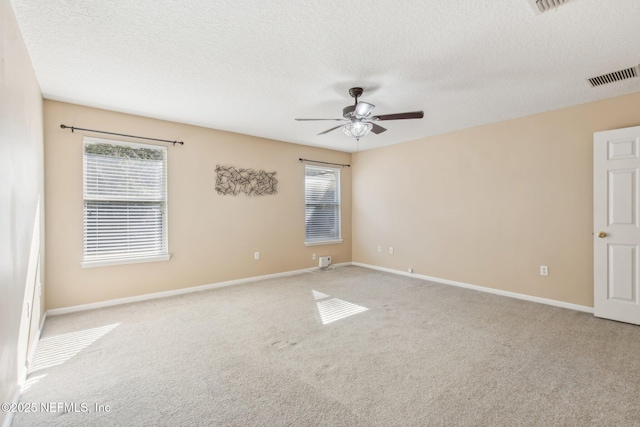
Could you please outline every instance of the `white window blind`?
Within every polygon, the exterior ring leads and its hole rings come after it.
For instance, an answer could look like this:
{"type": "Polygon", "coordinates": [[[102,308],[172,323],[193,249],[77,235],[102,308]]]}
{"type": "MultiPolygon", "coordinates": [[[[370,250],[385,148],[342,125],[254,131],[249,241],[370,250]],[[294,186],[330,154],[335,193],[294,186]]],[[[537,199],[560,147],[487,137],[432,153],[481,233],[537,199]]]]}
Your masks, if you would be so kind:
{"type": "Polygon", "coordinates": [[[315,243],[327,241],[339,241],[341,237],[340,210],[340,169],[310,165],[305,165],[305,195],[306,243],[315,243]]]}
{"type": "Polygon", "coordinates": [[[166,212],[167,190],[167,147],[112,141],[85,137],[84,146],[84,261],[129,260],[139,258],[149,258],[167,254],[167,227],[166,212]]]}

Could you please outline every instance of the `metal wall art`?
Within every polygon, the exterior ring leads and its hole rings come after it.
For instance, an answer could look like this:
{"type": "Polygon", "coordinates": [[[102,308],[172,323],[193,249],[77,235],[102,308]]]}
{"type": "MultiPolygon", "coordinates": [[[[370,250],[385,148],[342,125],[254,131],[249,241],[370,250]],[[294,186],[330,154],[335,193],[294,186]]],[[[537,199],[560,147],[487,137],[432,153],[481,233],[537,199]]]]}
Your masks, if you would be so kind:
{"type": "Polygon", "coordinates": [[[235,196],[242,192],[250,196],[272,195],[277,193],[277,179],[275,179],[276,172],[257,171],[250,169],[240,169],[230,166],[224,166],[216,165],[216,171],[217,175],[215,188],[218,194],[235,196]]]}

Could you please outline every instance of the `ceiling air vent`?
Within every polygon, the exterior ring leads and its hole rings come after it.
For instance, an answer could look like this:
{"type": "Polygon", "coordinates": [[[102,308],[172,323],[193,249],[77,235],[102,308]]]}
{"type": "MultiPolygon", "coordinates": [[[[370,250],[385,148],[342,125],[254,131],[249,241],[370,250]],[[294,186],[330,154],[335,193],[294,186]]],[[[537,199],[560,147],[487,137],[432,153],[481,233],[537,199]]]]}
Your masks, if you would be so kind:
{"type": "Polygon", "coordinates": [[[566,3],[571,0],[528,0],[535,13],[539,15],[543,13],[556,8],[566,3]]]}
{"type": "Polygon", "coordinates": [[[592,87],[595,87],[624,80],[637,77],[640,75],[640,65],[637,66],[613,72],[599,76],[590,78],[586,79],[592,87]]]}

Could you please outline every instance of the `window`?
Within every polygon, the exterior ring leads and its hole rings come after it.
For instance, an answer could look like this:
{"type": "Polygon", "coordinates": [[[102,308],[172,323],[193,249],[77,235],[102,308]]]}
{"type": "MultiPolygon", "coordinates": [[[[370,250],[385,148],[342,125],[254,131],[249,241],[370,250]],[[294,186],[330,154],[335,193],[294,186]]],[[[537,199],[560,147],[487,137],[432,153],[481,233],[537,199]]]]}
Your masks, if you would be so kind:
{"type": "Polygon", "coordinates": [[[166,147],[106,140],[84,137],[84,258],[83,267],[170,259],[167,249],[167,151],[166,147]]]}
{"type": "Polygon", "coordinates": [[[341,235],[340,206],[340,169],[319,166],[305,165],[305,201],[306,245],[337,243],[342,242],[341,235]]]}

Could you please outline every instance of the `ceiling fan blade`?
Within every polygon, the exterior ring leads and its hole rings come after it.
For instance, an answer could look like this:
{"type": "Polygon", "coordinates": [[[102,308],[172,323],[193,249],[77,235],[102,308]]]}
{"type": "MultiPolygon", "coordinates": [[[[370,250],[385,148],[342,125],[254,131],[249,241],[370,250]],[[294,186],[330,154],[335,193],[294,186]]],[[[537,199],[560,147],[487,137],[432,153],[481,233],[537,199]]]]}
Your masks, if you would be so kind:
{"type": "Polygon", "coordinates": [[[385,132],[387,129],[374,123],[372,123],[373,126],[371,131],[375,134],[379,134],[385,132]]]}
{"type": "Polygon", "coordinates": [[[357,116],[364,117],[370,114],[371,112],[375,107],[375,105],[364,102],[358,102],[355,108],[354,114],[357,116]]]}
{"type": "Polygon", "coordinates": [[[424,111],[414,111],[416,112],[411,112],[391,114],[377,116],[370,119],[381,121],[384,120],[389,120],[412,119],[420,119],[424,117],[424,111]]]}
{"type": "Polygon", "coordinates": [[[322,135],[330,132],[343,126],[344,125],[340,125],[335,127],[334,127],[322,132],[316,135],[322,135]]]}
{"type": "Polygon", "coordinates": [[[301,119],[299,118],[294,119],[297,121],[343,121],[346,119],[309,119],[305,118],[301,119]]]}

